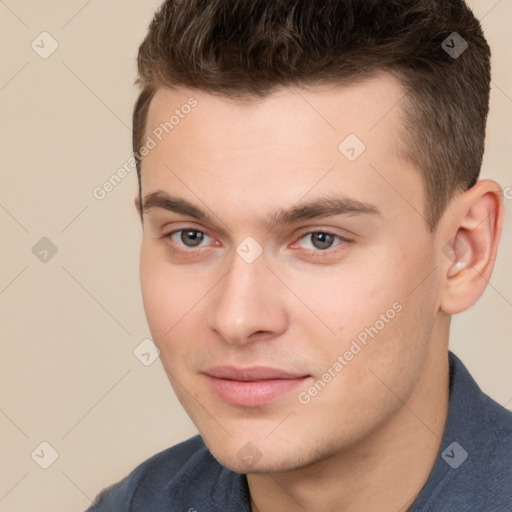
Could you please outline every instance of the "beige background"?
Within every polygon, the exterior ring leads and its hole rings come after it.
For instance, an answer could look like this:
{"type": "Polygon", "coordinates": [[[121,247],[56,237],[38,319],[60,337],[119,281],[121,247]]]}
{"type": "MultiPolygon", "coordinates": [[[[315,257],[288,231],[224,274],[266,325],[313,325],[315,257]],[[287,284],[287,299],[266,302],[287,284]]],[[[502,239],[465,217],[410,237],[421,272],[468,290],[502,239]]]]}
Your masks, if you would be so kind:
{"type": "MultiPolygon", "coordinates": [[[[84,510],[100,489],[126,475],[139,461],[197,432],[172,393],[159,360],[146,368],[132,352],[149,334],[143,313],[138,278],[139,224],[131,202],[137,186],[134,170],[103,201],[93,198],[92,190],[106,181],[131,155],[131,113],[136,94],[134,86],[136,52],[159,0],[140,2],[122,0],[0,0],[1,66],[0,72],[1,142],[0,226],[2,237],[0,276],[1,339],[0,370],[0,512],[67,512],[84,510]],[[42,237],[48,237],[59,251],[42,263],[31,250],[42,237]],[[44,60],[30,47],[34,38],[41,52],[52,48],[47,38],[42,49],[39,34],[46,30],[59,44],[57,51],[44,60]],[[58,453],[58,459],[46,470],[37,464],[50,461],[51,451],[39,444],[46,440],[58,453]]],[[[512,403],[510,320],[512,316],[512,199],[508,199],[504,240],[491,283],[478,305],[453,320],[452,349],[461,356],[484,390],[503,405],[512,403]]],[[[495,178],[504,187],[511,187],[512,79],[509,26],[512,15],[512,0],[477,0],[470,2],[483,24],[494,53],[492,104],[483,176],[495,178]]]]}

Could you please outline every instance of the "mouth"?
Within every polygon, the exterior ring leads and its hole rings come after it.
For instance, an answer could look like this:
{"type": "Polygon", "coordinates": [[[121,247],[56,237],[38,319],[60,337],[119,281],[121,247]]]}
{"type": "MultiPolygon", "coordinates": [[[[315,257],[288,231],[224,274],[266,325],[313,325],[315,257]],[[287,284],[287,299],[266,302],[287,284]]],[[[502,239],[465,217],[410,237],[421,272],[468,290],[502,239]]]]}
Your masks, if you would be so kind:
{"type": "Polygon", "coordinates": [[[210,387],[223,401],[229,404],[246,407],[256,407],[276,401],[284,395],[292,391],[311,377],[310,375],[294,373],[279,369],[264,367],[238,368],[226,366],[216,366],[204,372],[210,387]]]}

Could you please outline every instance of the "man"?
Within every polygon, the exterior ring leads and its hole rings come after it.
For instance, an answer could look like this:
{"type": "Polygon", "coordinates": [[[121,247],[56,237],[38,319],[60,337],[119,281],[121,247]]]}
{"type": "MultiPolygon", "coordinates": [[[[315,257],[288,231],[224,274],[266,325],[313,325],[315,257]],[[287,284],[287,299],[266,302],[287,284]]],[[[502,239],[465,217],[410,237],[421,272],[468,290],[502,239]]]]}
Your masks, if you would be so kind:
{"type": "Polygon", "coordinates": [[[484,291],[492,271],[503,223],[502,191],[495,181],[478,179],[483,154],[490,81],[489,49],[479,24],[462,0],[299,0],[166,1],[157,12],[139,52],[139,85],[143,88],[134,110],[133,142],[140,183],[136,204],[142,220],[141,281],[146,315],[165,370],[178,397],[201,435],[149,458],[122,481],[103,492],[89,511],[347,512],[452,511],[504,512],[512,510],[512,415],[481,392],[459,359],[448,351],[450,317],[471,307],[484,291]]]}

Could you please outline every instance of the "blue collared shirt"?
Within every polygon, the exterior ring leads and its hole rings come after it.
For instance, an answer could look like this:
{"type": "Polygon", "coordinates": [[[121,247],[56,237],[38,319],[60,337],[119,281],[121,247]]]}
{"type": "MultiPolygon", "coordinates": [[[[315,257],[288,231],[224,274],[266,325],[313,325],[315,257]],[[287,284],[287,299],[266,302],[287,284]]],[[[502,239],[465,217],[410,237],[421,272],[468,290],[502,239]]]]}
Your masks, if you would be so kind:
{"type": "MultiPolygon", "coordinates": [[[[450,404],[444,436],[439,454],[428,480],[408,512],[512,512],[512,414],[481,391],[463,364],[454,354],[450,353],[450,404]]],[[[196,436],[153,456],[134,469],[126,478],[103,491],[87,512],[251,512],[248,486],[245,475],[236,473],[220,465],[206,447],[200,436],[196,436]]]]}

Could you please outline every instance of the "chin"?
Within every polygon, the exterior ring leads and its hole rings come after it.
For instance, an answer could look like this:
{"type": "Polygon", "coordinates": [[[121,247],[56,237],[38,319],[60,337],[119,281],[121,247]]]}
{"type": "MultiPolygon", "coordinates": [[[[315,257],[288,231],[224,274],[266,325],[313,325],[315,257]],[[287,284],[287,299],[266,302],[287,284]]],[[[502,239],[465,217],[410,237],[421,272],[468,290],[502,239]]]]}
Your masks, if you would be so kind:
{"type": "Polygon", "coordinates": [[[293,444],[280,444],[276,447],[263,439],[252,442],[247,438],[243,439],[237,438],[227,443],[216,444],[204,439],[213,457],[222,465],[235,472],[243,474],[276,473],[296,470],[312,464],[330,454],[323,450],[310,448],[306,451],[293,444]]]}
{"type": "Polygon", "coordinates": [[[251,462],[240,460],[237,453],[232,453],[228,454],[224,453],[218,455],[213,452],[212,453],[219,463],[231,470],[237,473],[244,474],[263,474],[285,472],[300,468],[302,465],[296,461],[294,462],[287,459],[283,459],[274,453],[270,459],[268,457],[262,456],[260,460],[251,462]]]}

